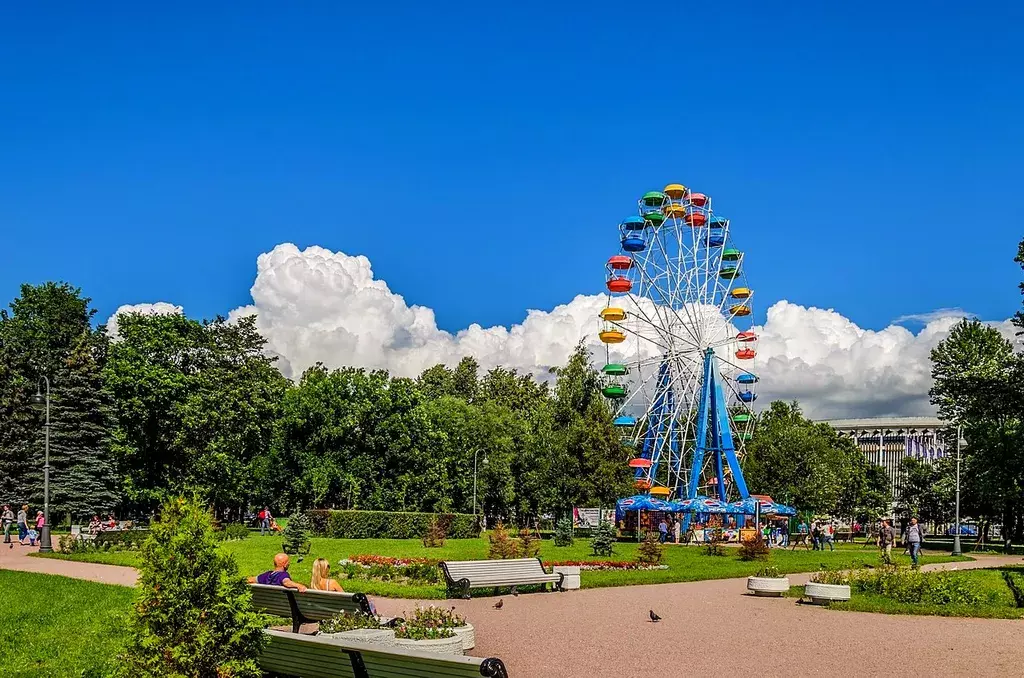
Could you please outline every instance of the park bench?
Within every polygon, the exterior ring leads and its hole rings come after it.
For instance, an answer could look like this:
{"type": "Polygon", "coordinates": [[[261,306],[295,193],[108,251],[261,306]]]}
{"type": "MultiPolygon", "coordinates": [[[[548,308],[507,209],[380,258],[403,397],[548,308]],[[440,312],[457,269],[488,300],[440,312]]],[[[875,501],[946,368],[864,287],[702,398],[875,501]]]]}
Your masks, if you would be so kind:
{"type": "Polygon", "coordinates": [[[389,646],[294,634],[269,629],[264,632],[270,637],[259,658],[260,668],[265,672],[310,678],[445,678],[469,678],[482,676],[489,678],[507,678],[508,674],[502,660],[494,658],[479,658],[456,655],[446,655],[389,646]]]}
{"type": "Polygon", "coordinates": [[[292,633],[298,633],[302,624],[322,621],[336,616],[341,612],[370,615],[374,613],[367,596],[362,593],[346,593],[309,590],[304,592],[280,586],[257,584],[250,584],[253,606],[260,611],[280,617],[289,617],[292,621],[292,633]]]}
{"type": "Polygon", "coordinates": [[[515,594],[517,586],[535,584],[553,584],[557,590],[562,590],[564,575],[560,573],[549,574],[545,571],[539,557],[501,560],[442,561],[440,565],[446,580],[448,595],[453,595],[468,599],[470,588],[510,587],[515,594]]]}
{"type": "Polygon", "coordinates": [[[799,546],[803,546],[806,550],[811,550],[810,538],[811,534],[803,532],[789,534],[790,551],[794,550],[799,546]]]}

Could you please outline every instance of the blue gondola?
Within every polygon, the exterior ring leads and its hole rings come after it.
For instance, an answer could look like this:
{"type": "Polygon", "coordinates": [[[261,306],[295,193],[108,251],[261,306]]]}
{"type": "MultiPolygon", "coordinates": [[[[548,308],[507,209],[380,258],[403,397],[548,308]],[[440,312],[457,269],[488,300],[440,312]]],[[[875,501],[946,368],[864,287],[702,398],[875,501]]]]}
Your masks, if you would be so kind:
{"type": "Polygon", "coordinates": [[[642,231],[645,227],[645,220],[639,216],[632,216],[627,218],[620,223],[620,228],[624,231],[642,231]]]}
{"type": "Polygon", "coordinates": [[[621,244],[624,251],[629,252],[640,252],[646,249],[646,241],[641,237],[633,235],[629,235],[622,239],[621,244]]]}
{"type": "Polygon", "coordinates": [[[724,245],[725,239],[723,235],[719,233],[713,233],[708,237],[707,244],[708,247],[720,247],[724,245]]]}
{"type": "Polygon", "coordinates": [[[613,421],[613,425],[625,427],[629,426],[633,426],[636,424],[636,420],[634,417],[624,416],[620,416],[613,421]]]}
{"type": "Polygon", "coordinates": [[[742,384],[753,384],[758,382],[758,377],[749,373],[745,373],[740,375],[736,378],[736,382],[742,384]]]}
{"type": "Polygon", "coordinates": [[[726,218],[719,216],[713,216],[710,220],[708,224],[709,228],[718,229],[727,227],[729,222],[726,218]]]}
{"type": "Polygon", "coordinates": [[[738,394],[739,399],[744,402],[747,403],[753,402],[757,397],[757,395],[750,391],[743,391],[738,394]]]}

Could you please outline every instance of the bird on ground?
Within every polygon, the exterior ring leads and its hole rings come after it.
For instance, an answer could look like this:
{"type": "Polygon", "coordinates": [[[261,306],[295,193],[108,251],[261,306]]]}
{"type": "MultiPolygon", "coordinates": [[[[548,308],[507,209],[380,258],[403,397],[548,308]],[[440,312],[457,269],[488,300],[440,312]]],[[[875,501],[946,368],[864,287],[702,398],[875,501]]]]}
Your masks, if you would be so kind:
{"type": "Polygon", "coordinates": [[[649,611],[650,620],[653,622],[657,622],[663,619],[652,610],[649,611]]]}
{"type": "Polygon", "coordinates": [[[500,599],[497,603],[493,605],[493,608],[498,610],[502,609],[503,605],[503,601],[504,600],[500,599]]]}
{"type": "Polygon", "coordinates": [[[518,597],[519,594],[517,590],[514,590],[512,593],[512,594],[514,597],[518,597]]]}

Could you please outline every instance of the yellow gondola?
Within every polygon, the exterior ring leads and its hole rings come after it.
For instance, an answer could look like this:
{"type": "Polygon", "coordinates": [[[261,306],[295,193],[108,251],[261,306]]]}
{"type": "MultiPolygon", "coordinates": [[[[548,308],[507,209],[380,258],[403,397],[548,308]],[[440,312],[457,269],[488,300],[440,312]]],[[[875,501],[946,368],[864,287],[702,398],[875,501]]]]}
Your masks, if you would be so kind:
{"type": "Polygon", "coordinates": [[[686,213],[686,209],[683,205],[671,203],[666,205],[662,208],[662,212],[668,217],[673,218],[683,218],[686,213]]]}
{"type": "Polygon", "coordinates": [[[730,294],[732,298],[739,299],[747,299],[752,295],[752,291],[746,287],[738,287],[733,289],[730,294]]]}
{"type": "Polygon", "coordinates": [[[659,487],[653,487],[649,490],[651,495],[657,497],[667,497],[671,494],[669,488],[665,487],[657,486],[659,487]]]}
{"type": "Polygon", "coordinates": [[[624,309],[616,307],[609,307],[602,310],[599,315],[604,321],[617,322],[622,321],[626,319],[627,315],[624,309]]]}
{"type": "Polygon", "coordinates": [[[729,308],[732,315],[739,317],[751,315],[751,311],[750,307],[742,304],[735,305],[729,308]]]}
{"type": "Polygon", "coordinates": [[[622,343],[626,338],[626,334],[618,330],[606,330],[599,333],[599,337],[602,342],[608,344],[613,344],[622,343]]]}
{"type": "Polygon", "coordinates": [[[687,194],[688,190],[683,184],[668,184],[662,191],[671,198],[677,200],[682,198],[687,194]]]}

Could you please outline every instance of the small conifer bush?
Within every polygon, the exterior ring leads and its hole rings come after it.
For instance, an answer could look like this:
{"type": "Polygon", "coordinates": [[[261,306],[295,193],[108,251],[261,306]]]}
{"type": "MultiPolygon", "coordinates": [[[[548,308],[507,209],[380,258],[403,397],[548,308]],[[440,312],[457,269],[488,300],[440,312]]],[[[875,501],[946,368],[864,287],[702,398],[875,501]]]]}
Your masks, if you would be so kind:
{"type": "Polygon", "coordinates": [[[572,546],[574,542],[573,529],[571,518],[563,517],[557,523],[553,537],[554,545],[560,547],[572,546]]]}
{"type": "Polygon", "coordinates": [[[196,500],[177,498],[164,505],[160,520],[152,525],[149,537],[143,546],[135,604],[130,616],[126,649],[118,658],[115,676],[122,678],[206,678],[211,677],[258,678],[262,675],[256,662],[264,641],[265,616],[252,610],[250,592],[232,556],[219,551],[209,512],[196,500]]]}
{"type": "Polygon", "coordinates": [[[611,556],[616,538],[614,530],[611,524],[607,522],[601,522],[593,531],[591,539],[591,546],[593,555],[602,556],[611,556]]]}

